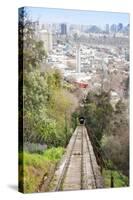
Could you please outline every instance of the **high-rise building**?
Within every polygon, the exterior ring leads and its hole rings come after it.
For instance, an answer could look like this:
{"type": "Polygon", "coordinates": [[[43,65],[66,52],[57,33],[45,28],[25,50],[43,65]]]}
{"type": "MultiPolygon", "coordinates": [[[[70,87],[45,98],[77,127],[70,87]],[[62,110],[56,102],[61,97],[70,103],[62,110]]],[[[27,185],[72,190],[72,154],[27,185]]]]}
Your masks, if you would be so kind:
{"type": "Polygon", "coordinates": [[[32,28],[36,31],[40,30],[39,29],[39,21],[35,21],[33,22],[32,23],[32,28]]]}
{"type": "Polygon", "coordinates": [[[110,28],[110,31],[114,33],[116,33],[117,26],[115,25],[117,24],[112,24],[110,28]]]}
{"type": "Polygon", "coordinates": [[[39,33],[39,39],[43,41],[44,45],[44,49],[45,49],[47,53],[51,51],[52,49],[52,32],[45,30],[41,30],[39,33]]]}
{"type": "Polygon", "coordinates": [[[130,25],[128,23],[123,29],[126,34],[129,34],[130,29],[130,25]]]}
{"type": "Polygon", "coordinates": [[[65,24],[61,24],[61,35],[67,35],[67,25],[65,24]]]}
{"type": "Polygon", "coordinates": [[[117,27],[117,32],[122,32],[123,30],[123,24],[121,23],[119,23],[117,27]]]}
{"type": "Polygon", "coordinates": [[[41,29],[44,30],[51,31],[52,27],[51,29],[52,25],[50,24],[45,24],[47,23],[43,24],[42,23],[41,29]]]}
{"type": "Polygon", "coordinates": [[[109,33],[109,24],[106,24],[106,33],[109,33]]]}

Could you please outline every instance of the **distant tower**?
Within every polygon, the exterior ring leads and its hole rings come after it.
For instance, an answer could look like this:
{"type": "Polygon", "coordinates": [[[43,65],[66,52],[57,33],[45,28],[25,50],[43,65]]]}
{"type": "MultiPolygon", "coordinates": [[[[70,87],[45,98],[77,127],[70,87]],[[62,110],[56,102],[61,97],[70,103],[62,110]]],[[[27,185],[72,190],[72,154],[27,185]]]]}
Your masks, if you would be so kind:
{"type": "Polygon", "coordinates": [[[123,24],[121,23],[119,23],[117,27],[117,32],[122,32],[123,28],[123,24]]]}
{"type": "Polygon", "coordinates": [[[80,45],[77,45],[76,54],[76,72],[79,73],[80,73],[81,69],[80,62],[80,45]]]}
{"type": "Polygon", "coordinates": [[[106,32],[108,35],[109,31],[109,24],[106,24],[106,32]]]}
{"type": "Polygon", "coordinates": [[[110,28],[111,32],[116,33],[117,25],[116,24],[112,24],[110,28]]]}
{"type": "Polygon", "coordinates": [[[65,24],[61,24],[61,35],[67,35],[67,25],[65,24]]]}

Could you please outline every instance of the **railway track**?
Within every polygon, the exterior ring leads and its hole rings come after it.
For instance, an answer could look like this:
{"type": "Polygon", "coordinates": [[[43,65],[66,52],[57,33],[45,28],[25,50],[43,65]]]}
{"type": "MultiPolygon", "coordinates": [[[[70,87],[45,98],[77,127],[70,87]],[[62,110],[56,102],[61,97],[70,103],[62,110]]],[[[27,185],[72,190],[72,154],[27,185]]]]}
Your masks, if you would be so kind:
{"type": "Polygon", "coordinates": [[[101,188],[103,187],[102,178],[100,173],[100,169],[96,161],[96,160],[92,146],[88,136],[87,131],[84,125],[79,125],[76,129],[70,140],[66,152],[57,169],[50,185],[50,191],[58,191],[77,190],[88,189],[97,188],[101,188]]]}

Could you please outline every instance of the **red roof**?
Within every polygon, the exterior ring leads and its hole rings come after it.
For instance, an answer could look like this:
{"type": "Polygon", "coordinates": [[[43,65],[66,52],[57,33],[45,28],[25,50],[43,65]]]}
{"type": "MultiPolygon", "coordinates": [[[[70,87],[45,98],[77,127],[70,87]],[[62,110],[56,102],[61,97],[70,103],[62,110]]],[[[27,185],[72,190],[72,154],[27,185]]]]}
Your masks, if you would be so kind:
{"type": "Polygon", "coordinates": [[[88,87],[88,83],[78,82],[74,82],[79,85],[80,88],[87,88],[88,87]]]}

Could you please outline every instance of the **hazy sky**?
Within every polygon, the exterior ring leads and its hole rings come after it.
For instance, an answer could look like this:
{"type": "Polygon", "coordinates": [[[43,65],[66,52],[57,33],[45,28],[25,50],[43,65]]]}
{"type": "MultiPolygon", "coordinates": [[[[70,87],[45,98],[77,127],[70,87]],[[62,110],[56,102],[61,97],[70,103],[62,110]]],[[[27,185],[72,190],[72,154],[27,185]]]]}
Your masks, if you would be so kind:
{"type": "Polygon", "coordinates": [[[46,8],[28,7],[27,8],[27,9],[32,19],[35,20],[39,19],[39,21],[43,23],[63,23],[61,22],[72,24],[80,24],[104,26],[106,24],[115,24],[122,23],[126,26],[129,22],[129,14],[127,13],[108,12],[94,11],[90,11],[74,10],[60,9],[46,8]]]}

